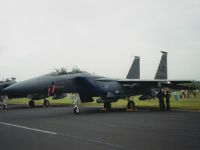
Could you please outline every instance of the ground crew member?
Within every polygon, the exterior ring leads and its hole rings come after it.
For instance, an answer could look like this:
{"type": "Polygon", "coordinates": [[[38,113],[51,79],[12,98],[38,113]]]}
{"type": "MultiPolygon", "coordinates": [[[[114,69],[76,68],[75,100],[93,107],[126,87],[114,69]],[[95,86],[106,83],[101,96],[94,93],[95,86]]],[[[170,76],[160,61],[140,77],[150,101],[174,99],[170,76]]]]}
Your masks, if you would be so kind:
{"type": "Polygon", "coordinates": [[[164,94],[162,90],[160,88],[160,90],[157,95],[157,96],[159,100],[160,111],[165,111],[165,107],[164,98],[164,94]]]}
{"type": "Polygon", "coordinates": [[[166,103],[167,111],[171,110],[170,109],[170,95],[169,91],[166,91],[166,103]]]}

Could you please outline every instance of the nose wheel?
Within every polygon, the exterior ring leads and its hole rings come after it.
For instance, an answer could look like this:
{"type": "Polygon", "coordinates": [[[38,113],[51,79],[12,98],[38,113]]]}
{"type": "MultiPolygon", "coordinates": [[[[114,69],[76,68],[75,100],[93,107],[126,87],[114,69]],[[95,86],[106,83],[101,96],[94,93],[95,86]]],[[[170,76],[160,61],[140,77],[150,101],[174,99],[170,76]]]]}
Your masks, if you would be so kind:
{"type": "Polygon", "coordinates": [[[79,114],[80,112],[80,110],[78,106],[74,107],[74,112],[75,114],[79,114]]]}

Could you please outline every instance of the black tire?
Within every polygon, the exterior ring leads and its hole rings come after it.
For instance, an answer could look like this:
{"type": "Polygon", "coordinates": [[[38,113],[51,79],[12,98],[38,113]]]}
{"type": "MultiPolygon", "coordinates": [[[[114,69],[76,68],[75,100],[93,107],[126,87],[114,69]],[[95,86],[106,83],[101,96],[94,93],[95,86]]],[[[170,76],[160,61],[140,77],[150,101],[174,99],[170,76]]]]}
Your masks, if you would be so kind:
{"type": "Polygon", "coordinates": [[[3,108],[6,109],[7,109],[7,105],[3,105],[3,108]]]}
{"type": "Polygon", "coordinates": [[[134,101],[129,101],[127,105],[128,110],[129,109],[133,109],[131,110],[135,111],[135,105],[134,101]]]}
{"type": "Polygon", "coordinates": [[[50,103],[49,100],[44,100],[43,106],[44,105],[46,107],[50,107],[50,103]]]}
{"type": "Polygon", "coordinates": [[[31,108],[35,107],[35,102],[32,100],[29,101],[29,105],[31,108]]]}
{"type": "Polygon", "coordinates": [[[74,110],[75,115],[76,114],[80,114],[80,110],[79,107],[75,107],[74,110]]]}

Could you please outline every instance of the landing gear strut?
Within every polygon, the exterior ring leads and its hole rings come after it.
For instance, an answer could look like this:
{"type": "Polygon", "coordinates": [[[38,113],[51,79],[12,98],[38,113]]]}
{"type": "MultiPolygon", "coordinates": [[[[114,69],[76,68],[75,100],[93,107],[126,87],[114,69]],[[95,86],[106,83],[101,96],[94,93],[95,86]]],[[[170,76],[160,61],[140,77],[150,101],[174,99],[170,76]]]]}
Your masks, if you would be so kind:
{"type": "Polygon", "coordinates": [[[132,101],[128,98],[127,110],[134,111],[135,111],[135,105],[134,101],[132,101]]]}
{"type": "Polygon", "coordinates": [[[46,107],[50,107],[50,103],[49,100],[45,99],[44,100],[43,105],[46,107]]]}
{"type": "Polygon", "coordinates": [[[32,100],[29,101],[29,105],[31,108],[35,107],[35,102],[32,100]]]}
{"type": "Polygon", "coordinates": [[[111,102],[104,102],[104,109],[109,110],[111,110],[111,102]]]}

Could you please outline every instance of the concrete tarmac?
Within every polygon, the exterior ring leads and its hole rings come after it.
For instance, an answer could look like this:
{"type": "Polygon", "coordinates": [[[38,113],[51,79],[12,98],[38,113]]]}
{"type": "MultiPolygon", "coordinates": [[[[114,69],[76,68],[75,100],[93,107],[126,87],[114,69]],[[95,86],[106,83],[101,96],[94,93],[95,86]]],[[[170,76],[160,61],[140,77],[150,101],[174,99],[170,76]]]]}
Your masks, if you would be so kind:
{"type": "Polygon", "coordinates": [[[63,150],[61,149],[74,150],[92,149],[99,150],[154,150],[189,150],[187,149],[195,150],[200,150],[200,112],[183,112],[177,111],[165,112],[161,112],[149,110],[133,112],[127,112],[123,109],[115,109],[110,112],[103,112],[97,107],[81,107],[81,115],[73,115],[73,107],[58,107],[44,108],[40,107],[36,108],[27,108],[24,106],[10,106],[8,110],[0,109],[0,149],[5,150],[40,150],[38,149],[47,150],[63,150]]]}

